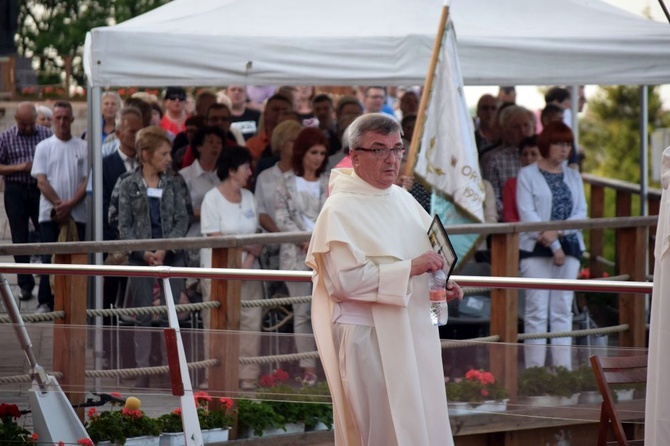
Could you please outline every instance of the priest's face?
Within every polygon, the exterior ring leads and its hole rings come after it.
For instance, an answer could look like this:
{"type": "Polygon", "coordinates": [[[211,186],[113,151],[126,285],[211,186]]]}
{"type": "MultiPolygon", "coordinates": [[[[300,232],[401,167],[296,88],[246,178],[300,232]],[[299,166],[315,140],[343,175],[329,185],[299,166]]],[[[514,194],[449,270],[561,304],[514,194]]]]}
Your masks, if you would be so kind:
{"type": "Polygon", "coordinates": [[[355,172],[364,180],[373,186],[382,189],[386,189],[392,186],[397,178],[402,158],[402,145],[401,136],[399,132],[394,132],[388,135],[384,135],[377,133],[367,133],[362,137],[360,146],[356,148],[352,147],[350,153],[355,172]],[[378,149],[379,153],[374,153],[364,149],[378,149]]]}

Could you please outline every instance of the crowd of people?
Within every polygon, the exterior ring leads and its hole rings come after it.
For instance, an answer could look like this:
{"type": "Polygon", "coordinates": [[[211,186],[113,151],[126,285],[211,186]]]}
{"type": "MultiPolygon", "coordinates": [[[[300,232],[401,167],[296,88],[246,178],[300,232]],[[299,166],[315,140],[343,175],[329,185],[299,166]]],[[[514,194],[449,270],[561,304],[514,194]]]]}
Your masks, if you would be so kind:
{"type": "MultiPolygon", "coordinates": [[[[378,87],[318,90],[314,87],[250,87],[231,85],[220,91],[205,89],[194,92],[173,85],[164,89],[161,99],[141,91],[124,100],[113,90],[102,95],[102,134],[94,136],[103,140],[103,224],[105,240],[123,240],[245,234],[290,231],[312,232],[328,195],[329,172],[334,168],[354,168],[349,150],[364,149],[350,146],[346,128],[361,115],[381,112],[399,123],[404,149],[410,145],[420,101],[421,89],[378,87]]],[[[538,114],[516,104],[514,87],[501,87],[498,96],[483,95],[476,105],[475,138],[483,178],[487,183],[488,221],[547,221],[585,218],[585,201],[579,173],[579,156],[570,127],[571,90],[555,86],[546,93],[546,107],[538,114]]],[[[0,134],[0,173],[5,179],[5,202],[13,243],[84,239],[86,216],[86,190],[90,188],[88,152],[84,138],[72,135],[73,110],[68,101],[58,101],[51,107],[22,103],[16,108],[16,125],[0,134]]],[[[520,236],[521,274],[525,277],[576,278],[583,245],[580,231],[548,231],[520,236]]],[[[572,293],[536,291],[526,293],[525,332],[564,331],[571,327],[572,293]]],[[[245,247],[240,267],[306,270],[307,243],[245,247]]],[[[104,286],[104,305],[154,305],[165,298],[153,279],[107,277],[104,286]]],[[[107,262],[140,265],[209,266],[211,254],[205,250],[176,251],[156,250],[107,255],[107,262]]],[[[281,293],[291,296],[311,295],[311,284],[292,282],[263,287],[257,282],[246,282],[242,288],[243,299],[256,299],[281,293]]],[[[293,305],[297,351],[314,351],[310,304],[293,305]]],[[[175,301],[187,302],[195,293],[209,299],[208,281],[173,281],[175,301]]],[[[430,214],[430,195],[419,181],[398,175],[393,182],[407,190],[430,214]]],[[[48,280],[40,280],[36,312],[51,312],[54,302],[48,280]]],[[[543,340],[528,342],[527,365],[545,365],[543,340]]],[[[569,345],[570,338],[553,338],[552,364],[570,367],[570,358],[557,346],[569,345]]],[[[262,313],[250,308],[242,313],[242,330],[260,331],[262,313]]],[[[31,300],[36,284],[32,275],[19,274],[20,299],[31,300]]],[[[252,389],[260,371],[256,366],[241,369],[241,386],[252,389]]],[[[302,360],[303,381],[309,385],[317,381],[315,360],[302,360]]],[[[136,337],[136,361],[139,367],[147,364],[147,339],[136,337]]],[[[257,341],[240,346],[245,356],[255,356],[260,346],[257,341]]],[[[136,323],[142,327],[152,323],[151,317],[138,317],[136,323]]],[[[29,256],[15,256],[17,262],[28,263],[29,256]]],[[[580,88],[579,110],[585,102],[580,88]]],[[[148,385],[143,377],[137,385],[148,385]]]]}

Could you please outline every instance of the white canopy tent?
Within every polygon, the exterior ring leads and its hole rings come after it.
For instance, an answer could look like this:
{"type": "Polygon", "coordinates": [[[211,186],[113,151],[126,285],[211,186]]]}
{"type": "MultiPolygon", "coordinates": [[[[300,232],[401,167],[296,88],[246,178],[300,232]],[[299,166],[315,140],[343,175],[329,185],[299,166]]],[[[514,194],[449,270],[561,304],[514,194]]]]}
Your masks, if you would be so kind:
{"type": "MultiPolygon", "coordinates": [[[[424,83],[443,0],[282,0],[175,0],[155,10],[115,26],[92,29],[87,35],[84,54],[84,66],[90,87],[90,135],[101,134],[100,88],[117,86],[160,87],[170,85],[194,86],[238,84],[261,85],[417,85],[424,83]]],[[[642,85],[667,83],[670,78],[670,29],[667,25],[640,18],[597,0],[451,0],[451,12],[458,39],[458,50],[465,85],[634,84],[642,85]]],[[[94,239],[102,240],[101,169],[100,138],[89,138],[92,142],[94,181],[94,239]]],[[[101,280],[96,279],[97,306],[101,307],[101,280]]],[[[102,254],[97,254],[96,263],[102,263],[102,254]]]]}
{"type": "MultiPolygon", "coordinates": [[[[253,84],[366,85],[372,84],[417,85],[424,81],[443,0],[349,0],[327,1],[295,0],[175,0],[155,10],[115,26],[94,29],[86,36],[85,69],[92,86],[136,86],[253,84]]],[[[670,78],[670,26],[627,13],[598,0],[517,0],[510,2],[495,0],[452,0],[451,12],[458,38],[459,56],[466,85],[631,84],[645,85],[667,83],[670,78]]]]}

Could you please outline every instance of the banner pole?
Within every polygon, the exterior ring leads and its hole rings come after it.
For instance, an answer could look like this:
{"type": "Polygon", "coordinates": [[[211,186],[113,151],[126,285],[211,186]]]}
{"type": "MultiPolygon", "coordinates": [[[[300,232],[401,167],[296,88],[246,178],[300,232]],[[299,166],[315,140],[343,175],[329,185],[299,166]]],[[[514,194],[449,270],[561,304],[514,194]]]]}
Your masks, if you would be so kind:
{"type": "Polygon", "coordinates": [[[402,174],[410,176],[413,172],[420,143],[423,136],[427,110],[432,92],[433,83],[435,75],[435,71],[444,39],[444,34],[449,14],[449,6],[445,3],[442,10],[440,21],[433,48],[431,59],[426,77],[422,94],[414,132],[411,142],[406,164],[402,174]]]}

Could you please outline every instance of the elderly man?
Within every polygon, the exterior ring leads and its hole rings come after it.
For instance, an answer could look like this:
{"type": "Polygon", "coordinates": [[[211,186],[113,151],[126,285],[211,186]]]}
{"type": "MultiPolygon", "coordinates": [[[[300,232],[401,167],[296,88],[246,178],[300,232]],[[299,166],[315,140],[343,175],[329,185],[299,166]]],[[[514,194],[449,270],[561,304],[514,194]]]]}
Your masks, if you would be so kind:
{"type": "MultiPolygon", "coordinates": [[[[330,194],[316,223],[305,263],[314,270],[312,314],[314,333],[333,399],[336,445],[453,445],[448,417],[438,329],[430,324],[429,272],[445,267],[442,257],[433,251],[426,232],[432,219],[408,192],[394,185],[404,153],[399,123],[393,118],[382,114],[368,114],[355,119],[348,131],[353,169],[336,169],[331,172],[330,194]]],[[[450,282],[447,292],[449,298],[462,297],[460,286],[450,282]]]]}
{"type": "MultiPolygon", "coordinates": [[[[0,175],[4,176],[5,182],[4,203],[9,223],[13,243],[29,243],[29,221],[32,221],[35,228],[39,228],[38,218],[39,202],[40,193],[35,179],[30,176],[36,144],[52,136],[51,130],[36,123],[37,114],[35,106],[27,101],[18,104],[15,115],[16,124],[0,134],[0,175]]],[[[36,283],[32,274],[19,274],[17,278],[20,289],[20,300],[30,300],[36,283]]],[[[14,257],[16,263],[29,263],[30,256],[24,255],[18,255],[14,257]]]]}
{"type": "MultiPolygon", "coordinates": [[[[85,224],[87,216],[86,204],[84,200],[89,169],[87,145],[83,140],[72,135],[71,128],[74,118],[71,104],[66,101],[57,101],[54,105],[54,114],[53,118],[55,134],[37,145],[31,174],[36,180],[41,194],[39,208],[39,223],[42,243],[49,243],[57,241],[62,224],[68,224],[70,217],[76,223],[78,240],[83,240],[85,236],[85,224]]],[[[39,306],[35,312],[44,313],[53,310],[54,299],[47,275],[41,277],[38,295],[39,306]]],[[[42,263],[51,263],[50,254],[42,257],[42,263]]]]}

